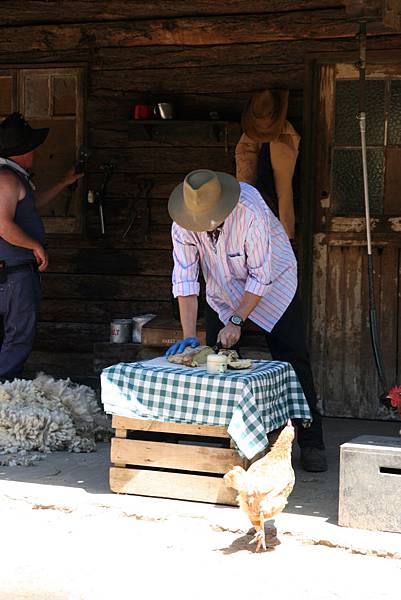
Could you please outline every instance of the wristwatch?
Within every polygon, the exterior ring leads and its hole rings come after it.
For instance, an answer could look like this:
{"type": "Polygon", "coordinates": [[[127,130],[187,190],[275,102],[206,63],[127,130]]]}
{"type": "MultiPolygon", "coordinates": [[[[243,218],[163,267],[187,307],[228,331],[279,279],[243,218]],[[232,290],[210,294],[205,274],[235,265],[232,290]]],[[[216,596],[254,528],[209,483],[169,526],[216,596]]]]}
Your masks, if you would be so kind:
{"type": "Polygon", "coordinates": [[[244,323],[243,319],[238,315],[234,314],[229,318],[229,322],[230,322],[235,325],[241,327],[244,323]]]}

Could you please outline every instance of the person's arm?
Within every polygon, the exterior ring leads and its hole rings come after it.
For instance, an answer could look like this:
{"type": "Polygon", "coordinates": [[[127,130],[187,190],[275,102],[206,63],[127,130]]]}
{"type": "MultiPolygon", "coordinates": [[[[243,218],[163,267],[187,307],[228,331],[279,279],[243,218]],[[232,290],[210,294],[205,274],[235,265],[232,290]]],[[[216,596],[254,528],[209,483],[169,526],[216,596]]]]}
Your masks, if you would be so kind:
{"type": "Polygon", "coordinates": [[[179,296],[178,299],[180,314],[180,319],[183,332],[183,338],[197,338],[197,324],[198,302],[198,295],[190,295],[188,296],[179,296]]]}
{"type": "Polygon", "coordinates": [[[198,304],[198,298],[200,287],[198,279],[199,273],[199,252],[195,241],[190,233],[173,222],[172,229],[173,252],[174,266],[172,278],[173,286],[173,294],[178,300],[180,312],[180,319],[183,332],[183,340],[175,343],[167,350],[165,356],[169,356],[183,351],[186,346],[196,347],[201,344],[196,336],[197,333],[196,328],[198,304]]]}
{"type": "Polygon", "coordinates": [[[54,200],[64,188],[73,183],[79,179],[84,176],[84,173],[76,174],[75,172],[75,168],[73,168],[67,172],[67,173],[60,181],[55,184],[50,188],[46,190],[40,191],[35,191],[35,204],[38,209],[43,208],[54,200]]]}
{"type": "MultiPolygon", "coordinates": [[[[221,342],[223,348],[230,348],[236,344],[240,338],[241,334],[241,327],[229,322],[219,333],[218,338],[218,342],[221,342]]],[[[262,297],[249,292],[245,292],[238,307],[233,313],[241,317],[244,322],[253,311],[254,309],[260,301],[262,297]]]]}
{"type": "Polygon", "coordinates": [[[298,154],[299,138],[294,129],[294,134],[285,133],[279,136],[279,138],[270,144],[271,161],[272,165],[275,187],[278,199],[279,219],[283,226],[289,238],[293,240],[295,233],[295,215],[294,210],[292,181],[298,154]]]}
{"type": "Polygon", "coordinates": [[[48,262],[47,252],[39,242],[24,232],[14,221],[17,204],[21,195],[21,186],[16,177],[12,174],[2,174],[0,177],[0,235],[4,240],[13,245],[32,250],[41,272],[47,268],[48,262]]]}
{"type": "Polygon", "coordinates": [[[257,170],[258,156],[260,149],[260,144],[254,141],[243,133],[235,149],[236,171],[236,177],[238,181],[245,182],[254,186],[256,185],[257,177],[257,170]]]}

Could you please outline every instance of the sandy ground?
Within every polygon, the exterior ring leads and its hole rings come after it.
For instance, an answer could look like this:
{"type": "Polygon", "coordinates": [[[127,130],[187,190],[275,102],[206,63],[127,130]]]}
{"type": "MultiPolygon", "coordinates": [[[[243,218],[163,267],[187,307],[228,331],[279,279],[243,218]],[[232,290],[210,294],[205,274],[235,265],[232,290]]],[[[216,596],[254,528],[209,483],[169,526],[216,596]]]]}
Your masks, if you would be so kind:
{"type": "Polygon", "coordinates": [[[288,532],[276,535],[270,526],[267,552],[254,554],[251,529],[244,534],[241,516],[237,530],[218,526],[203,516],[147,517],[116,508],[87,506],[72,509],[3,497],[1,503],[0,600],[82,600],[180,598],[293,598],[312,600],[340,599],[393,600],[399,597],[401,577],[401,559],[371,556],[311,542],[288,532]]]}
{"type": "MultiPolygon", "coordinates": [[[[295,448],[296,485],[285,512],[276,518],[277,536],[271,522],[268,528],[268,552],[255,554],[252,543],[253,531],[245,515],[237,508],[201,503],[112,494],[108,488],[109,444],[99,444],[97,453],[89,454],[54,453],[33,467],[0,467],[0,600],[122,600],[241,599],[245,598],[315,600],[397,600],[401,592],[401,534],[340,528],[337,523],[339,445],[355,436],[372,431],[376,434],[398,435],[398,424],[328,420],[325,427],[330,466],[328,473],[312,474],[300,471],[295,448]]],[[[400,496],[388,502],[400,502],[400,496]]]]}

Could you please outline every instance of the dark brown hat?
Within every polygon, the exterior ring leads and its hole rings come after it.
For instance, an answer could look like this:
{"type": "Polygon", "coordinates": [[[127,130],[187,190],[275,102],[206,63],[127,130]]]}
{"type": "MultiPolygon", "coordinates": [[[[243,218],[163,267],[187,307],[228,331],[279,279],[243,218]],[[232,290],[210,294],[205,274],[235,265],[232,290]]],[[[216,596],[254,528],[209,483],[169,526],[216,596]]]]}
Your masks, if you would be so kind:
{"type": "Polygon", "coordinates": [[[12,113],[4,119],[0,125],[0,156],[4,158],[12,156],[19,156],[27,153],[39,146],[44,142],[49,132],[48,128],[33,129],[20,113],[12,113]]]}
{"type": "Polygon", "coordinates": [[[264,90],[256,93],[250,98],[242,114],[242,127],[246,135],[253,140],[259,142],[270,142],[277,138],[281,133],[286,119],[288,104],[288,90],[264,90]]]}

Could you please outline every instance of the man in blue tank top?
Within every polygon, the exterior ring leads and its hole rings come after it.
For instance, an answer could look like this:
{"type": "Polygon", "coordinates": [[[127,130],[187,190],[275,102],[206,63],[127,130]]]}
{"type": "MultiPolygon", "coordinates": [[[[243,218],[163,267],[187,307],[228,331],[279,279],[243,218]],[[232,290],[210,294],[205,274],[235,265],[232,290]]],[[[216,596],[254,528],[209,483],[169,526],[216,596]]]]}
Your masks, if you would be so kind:
{"type": "Polygon", "coordinates": [[[66,187],[83,175],[77,175],[72,168],[62,180],[51,188],[43,192],[36,192],[30,180],[29,170],[32,166],[35,149],[44,142],[49,132],[47,128],[33,129],[19,113],[12,113],[0,125],[0,324],[2,328],[0,335],[0,381],[11,380],[22,375],[24,364],[32,349],[41,294],[40,283],[40,273],[45,271],[48,265],[48,258],[43,224],[37,210],[49,203],[66,187]]]}

